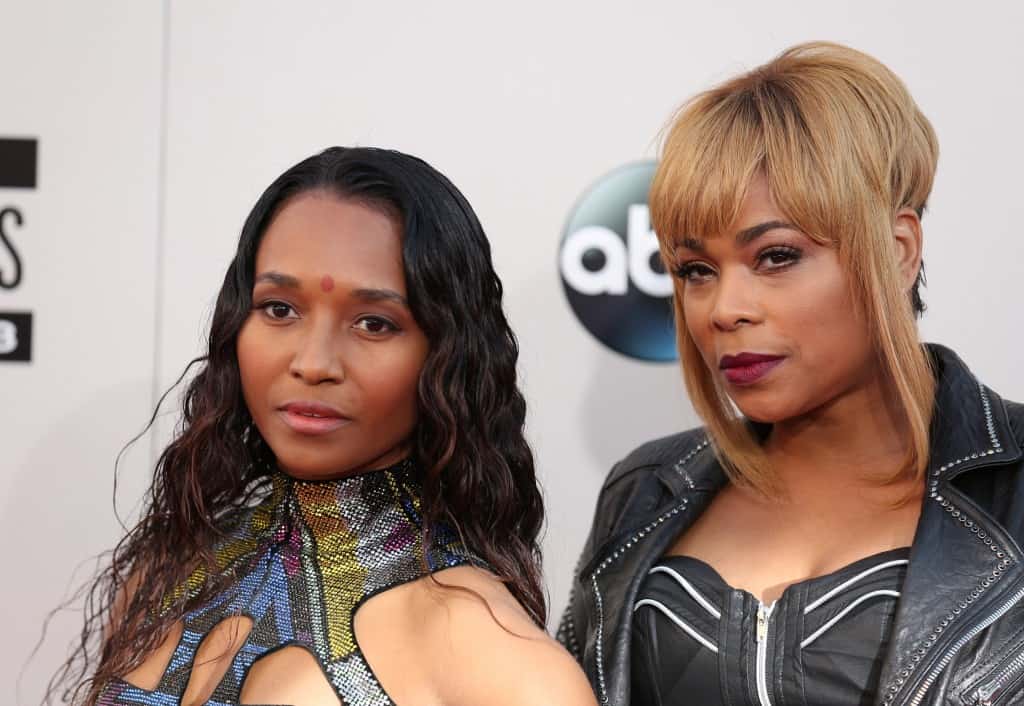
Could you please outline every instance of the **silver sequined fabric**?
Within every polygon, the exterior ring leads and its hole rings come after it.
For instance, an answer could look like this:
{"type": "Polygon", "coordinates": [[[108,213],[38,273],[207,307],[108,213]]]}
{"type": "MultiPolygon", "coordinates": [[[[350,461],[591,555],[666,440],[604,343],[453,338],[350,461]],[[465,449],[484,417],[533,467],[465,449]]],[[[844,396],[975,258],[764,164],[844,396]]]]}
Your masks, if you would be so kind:
{"type": "MultiPolygon", "coordinates": [[[[217,547],[220,570],[237,573],[238,578],[216,598],[189,611],[183,618],[184,633],[156,690],[146,691],[121,680],[108,684],[97,703],[101,706],[178,706],[187,685],[196,651],[203,638],[224,618],[242,615],[253,619],[253,628],[207,704],[213,706],[236,705],[248,671],[257,659],[275,649],[296,644],[309,650],[316,658],[344,706],[388,706],[393,704],[362,655],[352,630],[352,613],[364,600],[380,592],[444,568],[482,563],[441,527],[435,531],[430,548],[424,548],[418,472],[408,461],[394,467],[336,481],[320,482],[299,481],[278,473],[269,499],[240,516],[231,535],[217,547]]],[[[195,594],[206,577],[198,571],[180,591],[195,594]]]]}

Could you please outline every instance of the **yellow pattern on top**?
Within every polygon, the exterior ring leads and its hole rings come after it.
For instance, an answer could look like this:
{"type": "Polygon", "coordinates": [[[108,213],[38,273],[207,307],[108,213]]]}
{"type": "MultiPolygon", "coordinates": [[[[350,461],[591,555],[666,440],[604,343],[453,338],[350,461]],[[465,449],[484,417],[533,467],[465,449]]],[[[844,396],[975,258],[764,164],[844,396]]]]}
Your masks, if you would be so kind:
{"type": "Polygon", "coordinates": [[[359,537],[351,530],[339,511],[339,503],[334,486],[327,484],[302,484],[295,489],[306,521],[316,543],[317,565],[321,571],[325,609],[324,619],[331,659],[340,659],[356,651],[356,646],[352,630],[351,616],[364,594],[363,586],[370,570],[358,562],[359,537]]]}

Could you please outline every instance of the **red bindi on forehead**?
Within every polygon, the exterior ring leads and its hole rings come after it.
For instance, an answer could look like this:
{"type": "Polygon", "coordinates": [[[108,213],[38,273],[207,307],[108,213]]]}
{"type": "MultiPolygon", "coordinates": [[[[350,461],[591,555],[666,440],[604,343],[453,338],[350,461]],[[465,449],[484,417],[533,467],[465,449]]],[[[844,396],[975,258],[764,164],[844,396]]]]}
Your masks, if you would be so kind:
{"type": "Polygon", "coordinates": [[[324,292],[328,292],[332,291],[335,285],[333,278],[329,275],[324,275],[320,282],[321,288],[324,292]]]}

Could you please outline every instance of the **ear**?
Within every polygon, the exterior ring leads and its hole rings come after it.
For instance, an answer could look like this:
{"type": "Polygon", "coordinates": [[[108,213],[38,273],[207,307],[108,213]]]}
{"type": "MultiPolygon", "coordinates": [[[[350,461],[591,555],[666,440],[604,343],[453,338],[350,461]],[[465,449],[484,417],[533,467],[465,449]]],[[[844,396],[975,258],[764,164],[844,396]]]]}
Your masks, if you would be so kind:
{"type": "Polygon", "coordinates": [[[902,208],[897,211],[894,222],[893,232],[896,249],[897,263],[902,288],[907,292],[913,287],[921,267],[923,242],[921,222],[917,213],[912,208],[902,208]]]}

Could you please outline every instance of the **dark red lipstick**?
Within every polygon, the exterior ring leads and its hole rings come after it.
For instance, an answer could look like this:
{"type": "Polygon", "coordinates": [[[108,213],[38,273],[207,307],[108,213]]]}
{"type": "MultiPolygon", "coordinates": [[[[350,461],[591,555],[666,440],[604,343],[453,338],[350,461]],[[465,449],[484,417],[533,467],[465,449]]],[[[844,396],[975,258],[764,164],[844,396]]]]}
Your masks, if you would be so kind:
{"type": "Polygon", "coordinates": [[[735,385],[749,385],[755,383],[776,367],[784,360],[783,356],[750,353],[745,352],[735,355],[725,355],[720,360],[720,368],[728,381],[735,385]]]}

